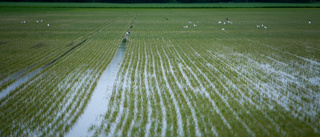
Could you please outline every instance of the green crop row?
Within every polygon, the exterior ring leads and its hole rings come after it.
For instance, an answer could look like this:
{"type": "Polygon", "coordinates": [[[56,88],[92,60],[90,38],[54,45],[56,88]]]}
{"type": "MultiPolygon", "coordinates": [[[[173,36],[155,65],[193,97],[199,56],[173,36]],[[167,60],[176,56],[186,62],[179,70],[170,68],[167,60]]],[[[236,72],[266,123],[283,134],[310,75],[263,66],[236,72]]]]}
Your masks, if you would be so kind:
{"type": "Polygon", "coordinates": [[[319,124],[317,124],[319,113],[318,97],[314,97],[319,89],[319,85],[317,81],[319,73],[319,43],[313,31],[319,28],[317,14],[319,10],[307,10],[279,9],[275,10],[263,9],[256,10],[248,9],[226,10],[140,10],[127,46],[126,57],[119,72],[105,118],[100,126],[93,128],[95,135],[110,136],[177,136],[181,135],[202,136],[310,136],[318,135],[319,124]],[[232,23],[218,25],[218,21],[226,22],[227,16],[232,23]],[[267,26],[267,29],[257,28],[257,24],[267,26]],[[307,20],[312,20],[312,24],[308,24],[307,20]],[[187,29],[182,26],[189,25],[187,29]],[[225,27],[225,31],[220,29],[225,27]]]}

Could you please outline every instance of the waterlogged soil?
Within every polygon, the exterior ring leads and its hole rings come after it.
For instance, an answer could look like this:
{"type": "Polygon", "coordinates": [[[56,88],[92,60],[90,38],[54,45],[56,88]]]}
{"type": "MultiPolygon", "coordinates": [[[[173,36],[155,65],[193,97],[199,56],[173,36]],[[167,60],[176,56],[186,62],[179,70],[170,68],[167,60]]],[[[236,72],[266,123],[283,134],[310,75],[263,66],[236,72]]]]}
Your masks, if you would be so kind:
{"type": "Polygon", "coordinates": [[[116,80],[118,72],[124,59],[126,51],[126,44],[127,38],[129,34],[127,34],[123,40],[121,44],[114,57],[106,69],[102,74],[100,78],[88,104],[82,115],[76,123],[72,130],[67,135],[68,137],[83,136],[93,136],[94,133],[90,131],[90,128],[95,126],[99,126],[100,123],[103,118],[103,114],[105,114],[107,110],[108,103],[112,94],[113,86],[116,80]]]}

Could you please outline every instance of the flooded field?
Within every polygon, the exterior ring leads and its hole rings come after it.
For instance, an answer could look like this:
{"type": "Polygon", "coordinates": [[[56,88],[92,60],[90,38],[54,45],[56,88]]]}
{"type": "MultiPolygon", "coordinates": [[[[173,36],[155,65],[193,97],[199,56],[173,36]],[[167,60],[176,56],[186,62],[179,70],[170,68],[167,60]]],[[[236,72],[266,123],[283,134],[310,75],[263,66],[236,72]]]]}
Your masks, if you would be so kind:
{"type": "Polygon", "coordinates": [[[36,9],[21,9],[17,11],[11,8],[1,9],[0,34],[0,136],[320,136],[320,130],[320,26],[319,9],[244,9],[121,9],[36,9]]]}

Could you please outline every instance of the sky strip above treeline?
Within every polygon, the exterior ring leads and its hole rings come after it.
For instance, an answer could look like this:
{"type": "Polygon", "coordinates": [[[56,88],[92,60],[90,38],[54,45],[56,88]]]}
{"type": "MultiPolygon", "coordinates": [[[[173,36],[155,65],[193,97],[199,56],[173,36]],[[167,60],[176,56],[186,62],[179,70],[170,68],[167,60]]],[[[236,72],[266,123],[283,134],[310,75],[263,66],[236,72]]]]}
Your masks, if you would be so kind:
{"type": "Polygon", "coordinates": [[[250,2],[250,3],[254,2],[261,3],[259,2],[268,3],[308,3],[319,2],[320,0],[0,0],[0,2],[88,2],[110,3],[211,3],[230,2],[239,2],[246,3],[250,2]]]}

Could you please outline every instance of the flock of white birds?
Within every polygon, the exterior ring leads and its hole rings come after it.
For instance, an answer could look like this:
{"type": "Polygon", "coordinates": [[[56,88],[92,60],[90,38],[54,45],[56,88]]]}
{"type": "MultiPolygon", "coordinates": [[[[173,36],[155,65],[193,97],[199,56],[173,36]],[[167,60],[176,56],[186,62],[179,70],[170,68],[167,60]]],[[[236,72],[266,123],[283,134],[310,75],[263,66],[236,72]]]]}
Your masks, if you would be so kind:
{"type": "MultiPolygon", "coordinates": [[[[227,19],[227,22],[223,22],[223,24],[222,21],[218,21],[218,24],[222,24],[224,25],[229,24],[233,24],[233,22],[232,22],[227,19]]],[[[223,31],[225,31],[225,28],[220,29],[223,31]]]]}
{"type": "MultiPolygon", "coordinates": [[[[41,21],[37,20],[34,22],[38,23],[42,23],[43,21],[44,20],[39,20],[41,21]]],[[[23,24],[27,23],[27,21],[22,21],[19,23],[23,24]]],[[[47,24],[48,28],[50,25],[51,24],[47,24]]]]}
{"type": "MultiPolygon", "coordinates": [[[[226,24],[226,22],[221,23],[223,22],[222,21],[218,21],[218,24],[221,24],[226,25],[228,23],[229,24],[234,24],[232,22],[228,20],[226,24]]],[[[268,27],[263,24],[259,25],[257,25],[257,28],[261,28],[268,29],[268,27]]],[[[225,28],[220,29],[224,31],[225,31],[225,28]]],[[[311,21],[309,21],[308,24],[311,24],[311,21]]]]}

